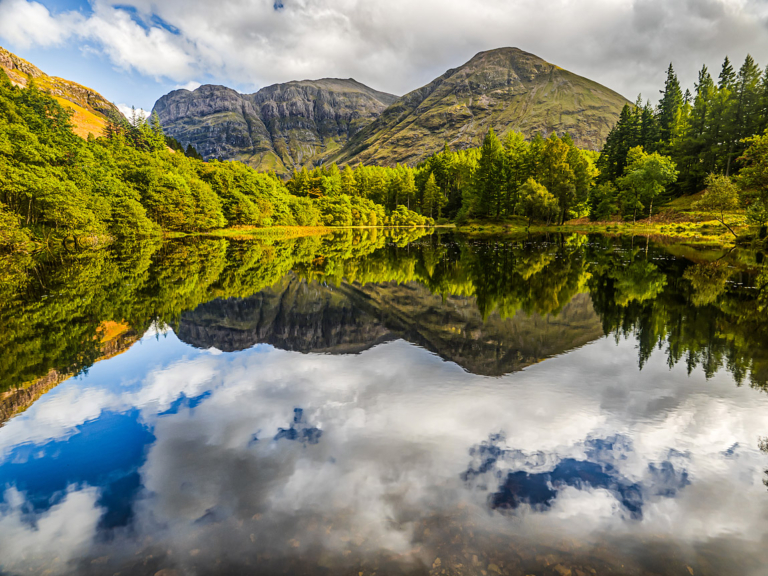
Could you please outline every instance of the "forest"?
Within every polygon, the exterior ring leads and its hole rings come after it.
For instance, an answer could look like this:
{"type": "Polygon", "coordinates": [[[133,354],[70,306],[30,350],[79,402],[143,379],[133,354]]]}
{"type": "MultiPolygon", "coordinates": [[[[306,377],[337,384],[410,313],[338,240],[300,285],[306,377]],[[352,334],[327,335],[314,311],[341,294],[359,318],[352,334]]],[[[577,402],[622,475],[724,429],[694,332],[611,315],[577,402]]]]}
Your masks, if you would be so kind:
{"type": "Polygon", "coordinates": [[[296,170],[287,182],[270,173],[260,173],[238,162],[204,161],[194,149],[165,136],[157,118],[112,118],[104,135],[83,140],[72,133],[68,112],[52,97],[34,87],[19,89],[0,71],[0,250],[58,239],[95,242],[103,238],[144,237],[164,233],[194,233],[239,226],[419,226],[467,221],[520,219],[549,225],[587,216],[593,221],[634,220],[654,215],[654,207],[677,197],[707,190],[696,206],[716,218],[736,236],[726,219],[734,210],[744,210],[748,221],[765,235],[768,216],[768,77],[749,55],[737,72],[726,57],[716,83],[705,66],[700,72],[693,92],[683,91],[671,64],[658,106],[642,101],[626,105],[600,153],[578,149],[567,134],[526,137],[513,131],[500,138],[490,128],[481,147],[452,151],[448,146],[415,167],[339,166],[334,164],[296,170]]]}
{"type": "Polygon", "coordinates": [[[232,226],[317,226],[388,225],[421,226],[432,222],[406,207],[389,212],[365,197],[341,195],[319,199],[296,196],[289,192],[284,182],[272,174],[259,173],[237,162],[202,161],[192,148],[182,153],[177,144],[165,137],[157,118],[134,117],[133,122],[117,117],[111,119],[103,136],[84,140],[72,132],[68,112],[52,97],[32,86],[24,89],[13,86],[4,72],[0,71],[0,197],[0,248],[24,244],[33,240],[47,242],[52,238],[63,239],[145,237],[164,232],[194,233],[232,226]]]}
{"type": "MultiPolygon", "coordinates": [[[[215,299],[246,298],[276,284],[290,273],[307,283],[337,288],[344,284],[419,283],[444,300],[454,297],[469,298],[483,320],[493,314],[510,319],[519,313],[559,316],[576,295],[588,293],[606,335],[637,340],[638,362],[641,368],[652,354],[664,354],[669,365],[702,366],[708,376],[726,368],[737,380],[768,391],[768,358],[764,350],[767,326],[765,291],[754,289],[768,283],[768,267],[754,260],[761,253],[739,250],[714,260],[671,258],[665,249],[646,240],[555,233],[531,243],[527,237],[487,240],[466,239],[437,228],[339,230],[329,235],[283,240],[240,241],[194,237],[168,240],[153,239],[115,243],[102,250],[72,251],[56,255],[45,252],[6,260],[0,274],[0,322],[8,353],[0,357],[0,392],[43,378],[52,369],[63,375],[78,374],[106,354],[105,345],[111,327],[124,325],[137,338],[153,325],[176,327],[183,313],[215,299]]],[[[445,325],[443,338],[466,337],[445,325]]],[[[424,301],[425,310],[436,303],[424,301]]]]}
{"type": "Polygon", "coordinates": [[[392,210],[401,205],[442,222],[491,219],[502,220],[517,216],[548,224],[587,216],[596,222],[618,218],[633,220],[654,215],[654,207],[674,198],[710,190],[699,203],[702,211],[715,213],[746,208],[750,224],[763,226],[768,220],[768,68],[763,73],[750,55],[737,72],[726,57],[716,83],[705,66],[699,73],[694,92],[684,91],[671,64],[659,103],[656,107],[639,97],[634,105],[625,105],[600,154],[578,149],[568,135],[535,136],[528,140],[521,134],[512,131],[499,138],[491,128],[480,148],[452,151],[446,143],[444,150],[415,167],[382,168],[370,166],[346,167],[341,171],[335,166],[296,171],[287,186],[295,195],[319,197],[339,193],[368,198],[392,210]]]}

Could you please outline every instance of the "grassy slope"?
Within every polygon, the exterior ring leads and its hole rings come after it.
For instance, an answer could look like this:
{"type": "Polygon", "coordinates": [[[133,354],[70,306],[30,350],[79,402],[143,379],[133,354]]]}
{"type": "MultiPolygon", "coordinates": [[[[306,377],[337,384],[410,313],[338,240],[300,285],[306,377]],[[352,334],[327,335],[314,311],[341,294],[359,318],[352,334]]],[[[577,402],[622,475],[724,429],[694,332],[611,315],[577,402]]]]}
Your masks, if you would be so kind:
{"type": "Polygon", "coordinates": [[[404,96],[384,112],[381,117],[354,137],[342,151],[327,158],[343,163],[356,163],[392,165],[398,162],[414,164],[442,148],[447,141],[452,148],[465,148],[479,145],[490,126],[501,135],[512,130],[520,131],[529,136],[539,133],[570,132],[580,147],[596,150],[600,147],[627,100],[620,95],[592,81],[574,74],[517,49],[501,49],[479,54],[461,68],[449,72],[427,85],[404,96]]]}
{"type": "Polygon", "coordinates": [[[33,81],[39,89],[49,92],[60,104],[73,111],[72,122],[74,126],[74,133],[86,139],[89,133],[100,136],[106,126],[106,112],[111,110],[117,113],[117,108],[94,90],[68,80],[48,75],[30,63],[0,47],[0,66],[6,73],[14,84],[24,87],[33,81]]]}
{"type": "Polygon", "coordinates": [[[55,97],[58,102],[66,108],[72,111],[71,121],[73,125],[73,132],[86,140],[90,133],[95,137],[102,136],[107,124],[105,117],[97,113],[92,112],[60,97],[55,97]]]}

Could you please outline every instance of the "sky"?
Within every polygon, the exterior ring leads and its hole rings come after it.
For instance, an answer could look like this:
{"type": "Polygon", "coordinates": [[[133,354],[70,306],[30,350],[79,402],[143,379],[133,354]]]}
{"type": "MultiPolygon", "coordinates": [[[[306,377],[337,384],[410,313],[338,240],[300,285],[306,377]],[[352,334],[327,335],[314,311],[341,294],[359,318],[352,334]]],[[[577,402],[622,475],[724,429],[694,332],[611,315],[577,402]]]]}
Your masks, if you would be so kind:
{"type": "Polygon", "coordinates": [[[223,84],[246,93],[277,82],[326,77],[353,78],[376,89],[402,95],[469,60],[478,51],[513,45],[603,84],[632,100],[640,93],[656,101],[669,63],[673,63],[684,86],[691,88],[703,63],[716,75],[726,54],[739,66],[748,52],[764,67],[768,62],[768,0],[386,0],[120,0],[0,0],[0,45],[37,65],[46,73],[70,79],[93,88],[117,104],[149,109],[160,96],[174,89],[208,83],[223,84]]]}

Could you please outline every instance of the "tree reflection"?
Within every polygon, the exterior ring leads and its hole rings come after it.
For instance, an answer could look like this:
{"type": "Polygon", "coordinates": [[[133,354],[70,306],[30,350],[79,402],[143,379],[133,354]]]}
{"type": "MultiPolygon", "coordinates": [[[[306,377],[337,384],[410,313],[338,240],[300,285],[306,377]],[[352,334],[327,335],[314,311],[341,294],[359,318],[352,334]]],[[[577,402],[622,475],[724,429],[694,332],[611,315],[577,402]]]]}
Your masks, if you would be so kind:
{"type": "MultiPolygon", "coordinates": [[[[511,318],[520,314],[558,317],[577,294],[588,293],[604,333],[637,340],[640,369],[657,350],[665,354],[670,367],[684,361],[690,371],[700,365],[708,378],[725,367],[739,384],[748,380],[752,386],[768,390],[768,321],[768,268],[742,249],[713,262],[701,253],[691,253],[689,258],[671,256],[667,249],[651,244],[637,250],[630,240],[581,235],[480,240],[416,229],[398,231],[370,230],[343,230],[331,235],[282,240],[240,241],[196,238],[164,242],[117,244],[102,250],[5,257],[0,266],[0,328],[5,336],[0,363],[0,390],[24,389],[46,377],[48,383],[89,368],[98,358],[119,353],[154,323],[177,326],[182,314],[215,299],[246,298],[278,283],[291,271],[303,282],[330,285],[401,285],[415,282],[445,299],[456,297],[473,299],[482,321],[511,318]]],[[[440,318],[425,319],[431,304],[412,301],[400,312],[440,326],[440,318]]],[[[509,353],[511,347],[503,340],[482,343],[500,357],[509,353]]],[[[429,336],[436,350],[459,348],[437,343],[437,333],[429,336]]],[[[396,299],[382,297],[382,306],[394,305],[396,299]]],[[[461,352],[469,358],[471,346],[461,352]]],[[[403,325],[401,333],[414,331],[403,325]]],[[[543,332],[525,337],[541,338],[543,332]]],[[[546,338],[558,338],[551,330],[546,338]]]]}

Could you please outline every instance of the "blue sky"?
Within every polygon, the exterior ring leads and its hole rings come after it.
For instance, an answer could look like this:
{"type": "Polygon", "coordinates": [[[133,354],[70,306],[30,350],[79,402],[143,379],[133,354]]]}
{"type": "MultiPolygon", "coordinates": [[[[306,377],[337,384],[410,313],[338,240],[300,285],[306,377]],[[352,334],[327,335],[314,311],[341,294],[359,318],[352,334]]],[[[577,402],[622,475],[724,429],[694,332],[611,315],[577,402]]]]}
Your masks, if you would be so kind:
{"type": "Polygon", "coordinates": [[[120,0],[0,0],[0,44],[51,74],[68,78],[94,88],[116,103],[150,108],[158,97],[180,86],[193,88],[201,83],[221,83],[246,93],[276,82],[327,77],[354,78],[372,87],[400,95],[419,87],[451,68],[466,62],[478,51],[514,45],[603,84],[633,99],[639,92],[656,100],[669,61],[674,63],[683,84],[691,88],[702,63],[717,72],[726,53],[739,65],[749,51],[762,65],[768,64],[768,2],[761,0],[483,0],[289,0],[120,0]]]}

